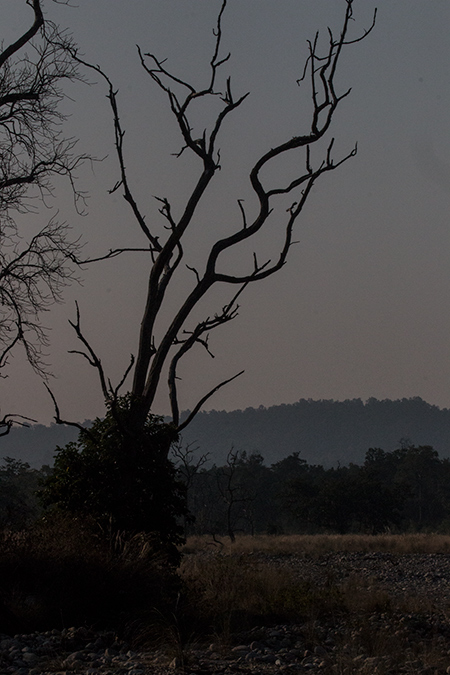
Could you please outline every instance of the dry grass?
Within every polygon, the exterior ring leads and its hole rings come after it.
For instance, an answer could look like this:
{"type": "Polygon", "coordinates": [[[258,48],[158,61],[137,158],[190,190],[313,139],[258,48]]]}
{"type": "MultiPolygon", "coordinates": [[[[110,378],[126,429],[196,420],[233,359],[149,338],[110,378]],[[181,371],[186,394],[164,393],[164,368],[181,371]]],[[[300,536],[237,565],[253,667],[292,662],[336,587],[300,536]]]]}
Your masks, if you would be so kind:
{"type": "Polygon", "coordinates": [[[259,560],[245,553],[232,555],[216,552],[207,555],[186,555],[179,570],[185,589],[185,603],[183,611],[187,613],[187,623],[192,630],[207,633],[211,631],[226,641],[232,632],[245,631],[257,625],[264,625],[313,622],[318,619],[334,617],[360,617],[383,613],[406,613],[429,612],[434,610],[432,603],[412,595],[392,596],[372,578],[354,574],[340,581],[336,580],[333,573],[327,566],[316,568],[312,576],[299,577],[295,569],[279,566],[269,559],[259,560]]]}
{"type": "Polygon", "coordinates": [[[316,585],[312,580],[300,580],[289,570],[256,563],[245,556],[218,556],[209,557],[188,556],[183,560],[180,570],[180,575],[184,583],[185,593],[183,610],[185,623],[193,634],[218,638],[222,641],[228,641],[232,633],[249,630],[255,626],[304,621],[342,609],[344,600],[340,590],[335,586],[316,585]]]}
{"type": "Polygon", "coordinates": [[[173,579],[150,549],[147,542],[136,537],[125,541],[104,542],[88,527],[78,522],[56,518],[49,522],[43,522],[19,533],[3,533],[0,539],[0,632],[10,634],[70,626],[91,625],[116,628],[146,611],[149,606],[166,606],[173,579]]]}
{"type": "Polygon", "coordinates": [[[279,604],[281,598],[285,599],[288,592],[293,592],[294,582],[288,571],[262,565],[256,566],[243,559],[234,559],[227,557],[220,557],[213,560],[187,559],[182,565],[180,572],[183,579],[196,593],[199,603],[199,608],[207,612],[212,610],[219,615],[244,614],[251,616],[269,619],[270,615],[276,613],[280,609],[279,604]]]}
{"type": "Polygon", "coordinates": [[[235,543],[231,543],[227,537],[217,538],[215,542],[210,536],[190,537],[182,549],[183,554],[217,549],[226,554],[238,555],[259,552],[282,555],[294,554],[308,556],[316,556],[338,552],[387,552],[395,554],[404,554],[421,553],[425,554],[438,553],[450,553],[450,535],[417,533],[419,534],[347,535],[288,535],[284,536],[258,535],[254,536],[246,535],[237,537],[235,543]]]}
{"type": "Polygon", "coordinates": [[[450,551],[450,537],[439,535],[328,536],[239,537],[235,544],[212,545],[211,537],[191,539],[184,548],[185,555],[179,570],[179,586],[175,589],[149,550],[145,537],[117,543],[114,555],[97,542],[89,530],[63,522],[4,538],[0,543],[0,588],[4,605],[0,621],[7,623],[13,618],[21,624],[20,630],[58,627],[62,623],[88,622],[100,627],[105,621],[112,627],[123,626],[136,647],[152,646],[177,657],[181,664],[190,657],[190,647],[212,642],[227,646],[254,627],[275,624],[296,625],[308,650],[321,645],[326,633],[334,635],[334,651],[321,670],[324,675],[390,675],[397,672],[415,675],[426,669],[444,675],[450,660],[450,630],[440,630],[438,623],[449,623],[416,597],[394,597],[370,578],[356,575],[338,581],[331,569],[312,560],[303,561],[313,576],[303,578],[276,556],[295,554],[307,558],[335,552],[441,553],[450,551]],[[181,591],[176,602],[169,602],[163,587],[168,582],[173,598],[181,591]],[[270,554],[266,556],[249,555],[258,552],[270,554]]]}
{"type": "Polygon", "coordinates": [[[323,663],[320,672],[326,675],[389,675],[395,673],[444,675],[450,662],[450,631],[446,628],[448,621],[433,605],[414,595],[395,596],[378,584],[375,579],[355,574],[340,581],[333,577],[333,570],[313,563],[313,578],[299,578],[293,569],[277,562],[277,555],[290,554],[309,556],[345,551],[405,553],[440,553],[449,551],[450,537],[434,535],[386,535],[375,537],[354,536],[280,537],[242,537],[233,545],[211,546],[211,539],[201,538],[189,541],[184,550],[192,552],[184,557],[180,571],[185,590],[184,603],[177,618],[179,654],[191,643],[211,640],[218,644],[229,645],[235,639],[241,641],[249,630],[256,626],[268,626],[272,624],[295,625],[301,629],[305,646],[310,650],[323,644],[324,634],[332,634],[335,639],[333,650],[323,663]],[[267,556],[249,555],[258,552],[271,554],[267,556]]]}

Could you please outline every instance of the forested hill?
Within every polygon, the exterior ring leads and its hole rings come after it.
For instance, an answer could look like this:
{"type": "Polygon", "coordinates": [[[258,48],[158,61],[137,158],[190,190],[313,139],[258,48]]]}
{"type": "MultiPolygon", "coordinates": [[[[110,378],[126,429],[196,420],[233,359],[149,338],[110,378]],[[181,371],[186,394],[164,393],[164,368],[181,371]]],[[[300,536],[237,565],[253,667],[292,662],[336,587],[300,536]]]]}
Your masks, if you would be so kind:
{"type": "Polygon", "coordinates": [[[69,442],[77,439],[78,434],[78,430],[73,427],[53,424],[49,426],[39,425],[33,425],[29,427],[13,427],[8,435],[0,437],[0,458],[10,457],[16,459],[29,463],[32,468],[39,468],[44,465],[53,465],[55,447],[59,446],[62,447],[69,442]]]}
{"type": "Polygon", "coordinates": [[[351,462],[362,463],[366,452],[370,447],[378,447],[390,452],[398,447],[400,439],[408,439],[412,444],[433,446],[443,458],[450,456],[450,410],[431,405],[417,397],[410,399],[392,400],[379,400],[372,398],[365,402],[360,399],[342,401],[301,399],[298,403],[269,407],[249,408],[232,412],[216,411],[200,413],[183,433],[185,442],[198,444],[202,452],[209,451],[216,462],[222,462],[230,448],[260,453],[264,457],[266,464],[271,464],[296,451],[311,464],[321,464],[327,467],[351,462]]]}
{"type": "MultiPolygon", "coordinates": [[[[218,411],[199,413],[192,423],[183,433],[183,441],[198,446],[201,453],[210,452],[211,462],[222,463],[230,449],[260,453],[268,466],[295,452],[311,464],[320,464],[326,467],[362,462],[369,447],[378,447],[388,451],[398,448],[400,439],[408,439],[414,445],[431,445],[443,457],[450,457],[450,410],[431,405],[417,397],[410,399],[380,401],[372,398],[366,402],[356,399],[343,401],[303,399],[294,404],[254,408],[230,412],[218,411]]],[[[76,439],[77,431],[69,427],[36,425],[30,428],[14,428],[8,436],[0,437],[0,458],[8,456],[28,462],[35,467],[51,463],[55,447],[76,439]]]]}

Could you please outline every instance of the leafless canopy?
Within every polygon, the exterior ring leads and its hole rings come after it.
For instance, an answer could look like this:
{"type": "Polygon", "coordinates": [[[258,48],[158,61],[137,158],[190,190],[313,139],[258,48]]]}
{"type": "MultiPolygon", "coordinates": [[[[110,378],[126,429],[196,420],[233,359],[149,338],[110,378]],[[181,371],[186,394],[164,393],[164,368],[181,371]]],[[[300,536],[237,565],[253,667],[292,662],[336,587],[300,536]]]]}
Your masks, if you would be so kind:
{"type": "MultiPolygon", "coordinates": [[[[360,36],[350,39],[349,31],[353,13],[353,0],[344,0],[344,20],[338,36],[329,31],[328,48],[320,54],[318,34],[310,44],[304,71],[298,82],[310,87],[312,113],[309,129],[268,150],[258,158],[250,172],[249,179],[256,197],[257,208],[251,214],[246,212],[242,200],[238,200],[237,219],[229,235],[219,239],[210,248],[203,269],[193,269],[193,284],[182,298],[162,338],[156,339],[155,325],[164,303],[167,289],[184,259],[183,239],[197,214],[197,208],[220,167],[219,136],[226,118],[244,104],[247,94],[234,96],[230,78],[226,79],[223,90],[219,85],[219,71],[225,67],[230,55],[222,55],[223,21],[227,0],[223,0],[214,32],[215,38],[208,79],[202,89],[170,72],[165,62],[153,54],[138,49],[141,66],[156,85],[166,95],[169,108],[176,121],[182,140],[182,146],[178,154],[189,152],[197,158],[199,167],[197,181],[180,214],[176,216],[168,198],[159,198],[159,212],[165,220],[165,235],[151,225],[136,200],[126,167],[125,154],[125,134],[119,114],[119,98],[111,80],[99,67],[80,61],[100,73],[107,83],[115,131],[115,144],[120,176],[112,191],[121,191],[141,232],[152,262],[148,280],[148,293],[141,324],[138,350],[133,368],[131,425],[139,429],[151,409],[164,372],[168,372],[168,391],[174,425],[180,430],[188,423],[208,398],[223,385],[237,377],[240,373],[219,384],[194,405],[190,416],[181,423],[177,387],[177,369],[181,359],[198,343],[209,350],[208,335],[216,328],[234,319],[237,314],[239,296],[248,285],[266,278],[280,270],[285,263],[293,241],[294,227],[316,181],[325,173],[333,171],[356,153],[356,147],[337,160],[332,155],[334,138],[330,138],[323,158],[314,165],[310,148],[328,133],[337,106],[351,91],[337,92],[335,81],[341,53],[345,47],[362,39],[372,30],[374,24],[360,36]],[[259,261],[255,253],[251,267],[242,275],[228,274],[218,270],[222,256],[273,224],[284,229],[283,243],[274,260],[259,261]],[[303,170],[289,182],[266,184],[262,176],[264,169],[291,151],[303,152],[303,170]],[[229,302],[215,313],[191,327],[186,326],[193,310],[215,284],[228,284],[232,289],[229,302]],[[221,101],[221,108],[211,127],[205,130],[201,138],[194,138],[191,117],[193,105],[206,104],[211,97],[221,101]],[[276,213],[274,201],[278,195],[292,196],[289,208],[276,213]]],[[[106,381],[100,361],[88,350],[84,354],[99,371],[104,393],[111,401],[117,393],[106,381]]],[[[112,258],[128,249],[115,249],[106,254],[103,259],[112,258]]],[[[80,334],[78,321],[78,338],[85,340],[80,334]]]]}
{"type": "MultiPolygon", "coordinates": [[[[45,199],[52,195],[52,179],[55,175],[66,176],[71,183],[76,201],[83,197],[74,187],[74,171],[83,158],[74,153],[74,141],[63,137],[61,127],[64,117],[60,110],[63,82],[78,79],[77,66],[70,54],[70,39],[59,32],[56,26],[45,20],[40,0],[25,0],[31,9],[29,27],[0,51],[0,372],[3,372],[13,349],[20,344],[24,347],[30,364],[39,374],[44,375],[46,370],[41,350],[46,343],[46,332],[40,322],[40,314],[56,301],[60,300],[63,287],[73,278],[75,256],[79,248],[77,244],[69,241],[66,227],[52,218],[48,224],[27,238],[18,223],[18,216],[25,214],[37,214],[37,205],[46,206],[45,199]]],[[[19,417],[7,413],[0,422],[0,433],[5,433],[19,417]]]]}

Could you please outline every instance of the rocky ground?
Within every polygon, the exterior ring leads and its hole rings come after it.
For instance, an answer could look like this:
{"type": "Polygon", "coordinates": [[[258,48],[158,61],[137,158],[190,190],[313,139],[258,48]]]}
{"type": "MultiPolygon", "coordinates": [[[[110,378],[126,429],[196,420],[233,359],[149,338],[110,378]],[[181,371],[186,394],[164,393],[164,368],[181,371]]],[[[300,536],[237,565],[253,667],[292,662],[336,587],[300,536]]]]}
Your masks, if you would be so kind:
{"type": "Polygon", "coordinates": [[[251,631],[232,636],[230,643],[192,644],[180,649],[173,645],[171,651],[134,651],[112,633],[98,633],[82,628],[27,635],[0,636],[0,673],[19,675],[43,675],[49,673],[82,673],[86,675],[164,675],[178,671],[193,675],[248,673],[304,673],[328,675],[384,675],[402,673],[413,675],[442,675],[450,670],[450,556],[435,554],[396,555],[384,553],[337,553],[314,558],[253,554],[256,563],[290,568],[299,578],[354,594],[354,611],[336,611],[319,618],[311,616],[306,623],[270,626],[256,626],[251,631]],[[385,600],[389,597],[396,599],[392,604],[385,600]]]}
{"type": "MultiPolygon", "coordinates": [[[[420,598],[422,606],[429,605],[443,609],[450,608],[450,554],[415,554],[401,555],[389,553],[374,552],[372,553],[334,553],[322,556],[305,558],[294,555],[270,556],[270,563],[282,567],[288,567],[301,577],[314,579],[321,583],[333,582],[339,584],[354,579],[366,586],[375,586],[380,589],[385,588],[390,595],[398,598],[407,596],[420,598]]],[[[257,558],[264,559],[265,554],[256,554],[257,558]]]]}

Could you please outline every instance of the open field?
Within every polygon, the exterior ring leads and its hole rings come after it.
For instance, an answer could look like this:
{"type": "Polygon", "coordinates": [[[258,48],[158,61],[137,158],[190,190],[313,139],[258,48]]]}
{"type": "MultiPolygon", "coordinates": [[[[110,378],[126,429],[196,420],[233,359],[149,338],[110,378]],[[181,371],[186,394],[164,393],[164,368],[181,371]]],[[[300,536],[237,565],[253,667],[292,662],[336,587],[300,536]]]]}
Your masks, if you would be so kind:
{"type": "Polygon", "coordinates": [[[427,553],[450,553],[450,535],[413,533],[415,534],[406,534],[361,535],[357,534],[339,535],[332,534],[304,535],[284,535],[274,536],[268,535],[238,536],[235,543],[231,544],[227,537],[219,537],[215,540],[210,536],[190,537],[182,548],[183,552],[193,552],[218,548],[224,553],[238,554],[251,552],[306,555],[314,556],[335,552],[389,552],[394,554],[427,553]]]}
{"type": "Polygon", "coordinates": [[[221,546],[209,538],[189,539],[180,573],[196,588],[198,601],[197,617],[209,612],[208,621],[214,626],[224,645],[241,643],[240,671],[264,672],[270,666],[287,672],[350,675],[361,673],[385,675],[399,673],[428,675],[450,673],[450,536],[411,534],[410,535],[348,536],[329,535],[272,537],[240,537],[234,545],[224,540],[221,546]]]}

